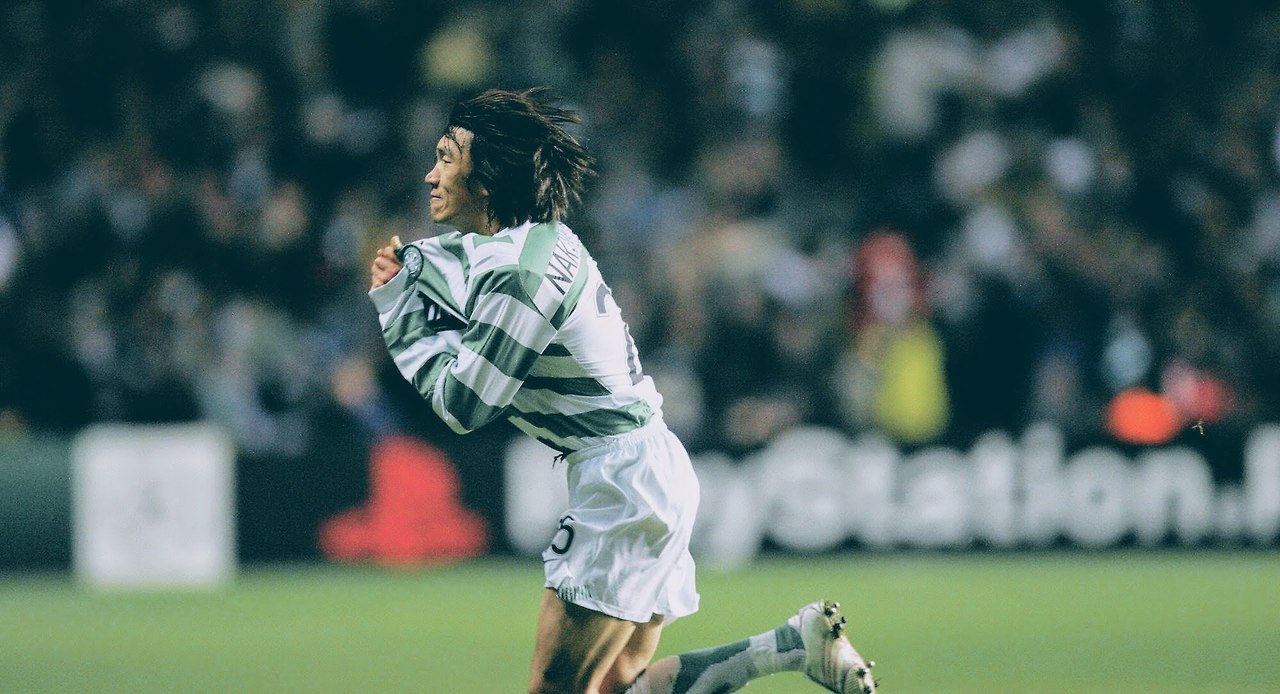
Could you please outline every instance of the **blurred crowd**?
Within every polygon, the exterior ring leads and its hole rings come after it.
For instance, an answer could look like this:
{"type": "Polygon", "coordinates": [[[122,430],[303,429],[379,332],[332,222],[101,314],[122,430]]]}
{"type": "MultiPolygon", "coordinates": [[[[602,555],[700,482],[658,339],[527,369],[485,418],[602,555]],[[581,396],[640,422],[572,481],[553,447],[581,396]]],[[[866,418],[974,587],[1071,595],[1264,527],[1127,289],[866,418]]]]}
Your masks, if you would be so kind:
{"type": "Polygon", "coordinates": [[[93,422],[221,421],[248,455],[299,457],[341,422],[366,435],[417,429],[429,415],[386,358],[366,292],[371,251],[394,233],[408,240],[442,232],[427,218],[425,175],[450,104],[485,88],[548,85],[585,118],[577,131],[600,161],[585,204],[569,221],[600,262],[666,401],[667,420],[695,448],[747,453],[796,423],[881,432],[903,445],[967,444],[981,432],[1051,419],[1077,442],[1108,437],[1107,409],[1119,393],[1142,388],[1170,401],[1184,420],[1236,431],[1280,415],[1280,11],[1208,0],[783,0],[601,0],[402,2],[387,0],[96,0],[79,4],[13,0],[0,8],[0,431],[73,431],[93,422]]]}

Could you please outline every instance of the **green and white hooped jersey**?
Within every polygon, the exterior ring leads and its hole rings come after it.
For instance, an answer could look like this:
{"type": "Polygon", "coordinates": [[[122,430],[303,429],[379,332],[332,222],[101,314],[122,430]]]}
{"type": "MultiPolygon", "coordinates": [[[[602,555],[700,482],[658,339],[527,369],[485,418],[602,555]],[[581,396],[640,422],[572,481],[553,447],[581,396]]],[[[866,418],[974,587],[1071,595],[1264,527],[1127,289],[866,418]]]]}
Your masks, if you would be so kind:
{"type": "Polygon", "coordinates": [[[387,284],[369,292],[379,316],[385,343],[400,372],[430,403],[435,413],[456,432],[465,434],[506,415],[515,426],[563,453],[598,444],[606,437],[635,430],[660,415],[661,397],[643,371],[629,330],[593,259],[572,230],[560,223],[529,223],[488,236],[456,232],[415,242],[401,249],[404,269],[387,284]]]}

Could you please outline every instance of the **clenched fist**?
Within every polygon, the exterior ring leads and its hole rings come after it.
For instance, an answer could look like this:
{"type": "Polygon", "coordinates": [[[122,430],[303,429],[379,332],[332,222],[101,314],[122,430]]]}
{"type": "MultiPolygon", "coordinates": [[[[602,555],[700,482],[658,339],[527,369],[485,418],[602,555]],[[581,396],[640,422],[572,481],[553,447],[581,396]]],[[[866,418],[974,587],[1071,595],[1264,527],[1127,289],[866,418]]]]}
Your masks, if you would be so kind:
{"type": "Polygon", "coordinates": [[[398,236],[393,236],[389,245],[379,248],[371,267],[371,285],[370,290],[377,289],[385,284],[398,274],[402,267],[402,265],[394,252],[402,245],[398,236]]]}

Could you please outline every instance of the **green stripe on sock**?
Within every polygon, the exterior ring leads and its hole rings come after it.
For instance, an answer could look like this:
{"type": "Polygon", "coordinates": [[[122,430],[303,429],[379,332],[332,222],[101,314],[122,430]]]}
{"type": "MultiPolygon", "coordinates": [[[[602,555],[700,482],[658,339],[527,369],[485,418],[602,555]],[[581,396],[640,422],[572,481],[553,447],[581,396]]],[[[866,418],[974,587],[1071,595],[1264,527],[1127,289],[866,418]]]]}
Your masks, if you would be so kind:
{"type": "MultiPolygon", "coordinates": [[[[722,663],[747,650],[750,646],[750,639],[745,639],[736,642],[712,648],[705,649],[679,655],[680,669],[672,690],[673,694],[683,694],[690,691],[702,675],[713,666],[722,663]]],[[[726,685],[722,691],[732,691],[733,687],[726,685]]]]}
{"type": "Polygon", "coordinates": [[[802,638],[798,631],[787,623],[774,630],[777,646],[778,653],[785,653],[798,649],[803,651],[804,647],[802,638]]]}

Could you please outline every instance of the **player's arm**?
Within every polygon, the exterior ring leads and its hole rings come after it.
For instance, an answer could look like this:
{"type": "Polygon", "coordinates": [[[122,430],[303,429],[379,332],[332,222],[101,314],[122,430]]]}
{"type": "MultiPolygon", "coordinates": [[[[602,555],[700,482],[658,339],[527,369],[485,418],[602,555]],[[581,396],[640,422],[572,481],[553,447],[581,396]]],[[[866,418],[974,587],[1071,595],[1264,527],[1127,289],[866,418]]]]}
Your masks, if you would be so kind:
{"type": "Polygon", "coordinates": [[[371,288],[369,295],[378,312],[384,342],[395,364],[405,379],[415,386],[421,395],[429,400],[439,376],[461,349],[462,330],[440,329],[438,320],[433,328],[433,305],[425,301],[421,293],[414,291],[407,273],[401,272],[402,266],[395,252],[400,246],[398,237],[393,237],[392,244],[379,249],[371,267],[371,288]]]}
{"type": "Polygon", "coordinates": [[[430,400],[435,413],[457,433],[468,433],[499,417],[510,404],[538,358],[556,334],[555,326],[539,311],[522,282],[518,266],[510,265],[494,269],[474,278],[469,322],[463,335],[457,357],[449,362],[439,375],[430,400]]]}

